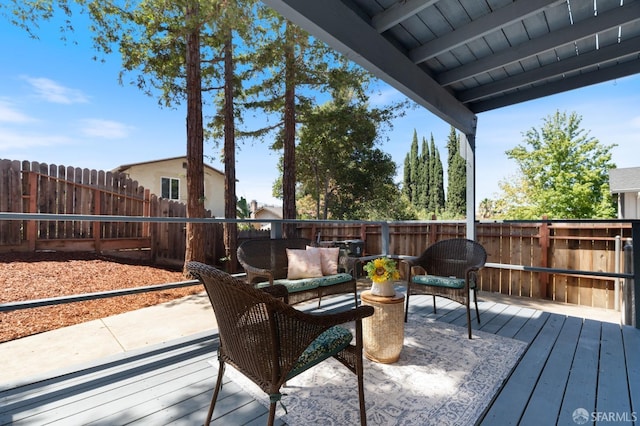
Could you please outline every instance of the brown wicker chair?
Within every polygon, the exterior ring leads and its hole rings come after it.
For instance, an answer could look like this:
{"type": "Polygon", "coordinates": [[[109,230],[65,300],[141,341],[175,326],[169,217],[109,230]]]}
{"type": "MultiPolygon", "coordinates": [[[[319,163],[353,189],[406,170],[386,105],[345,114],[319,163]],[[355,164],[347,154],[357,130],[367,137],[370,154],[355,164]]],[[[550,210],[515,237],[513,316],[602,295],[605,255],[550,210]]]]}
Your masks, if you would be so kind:
{"type": "Polygon", "coordinates": [[[471,290],[473,290],[477,321],[481,323],[478,309],[476,289],[477,273],[485,264],[487,255],[483,246],[474,241],[466,239],[450,239],[437,242],[429,247],[418,257],[403,260],[409,265],[409,272],[407,276],[407,288],[405,314],[405,322],[407,321],[410,296],[416,294],[433,294],[434,314],[436,310],[436,295],[448,298],[465,305],[466,309],[469,338],[472,338],[471,326],[470,305],[471,290]]]}
{"type": "Polygon", "coordinates": [[[247,282],[260,287],[276,284],[284,284],[289,290],[289,303],[294,304],[317,298],[319,308],[324,295],[352,293],[354,297],[354,306],[358,306],[357,285],[353,270],[354,266],[353,258],[349,258],[345,253],[341,253],[339,260],[339,268],[342,272],[337,275],[308,280],[316,283],[303,283],[299,280],[287,280],[288,264],[286,249],[303,249],[313,244],[310,240],[302,238],[291,238],[287,239],[253,239],[244,241],[237,249],[237,258],[247,275],[247,282]]]}
{"type": "Polygon", "coordinates": [[[346,311],[330,314],[310,314],[299,311],[273,296],[287,297],[286,287],[276,285],[259,290],[213,267],[197,262],[187,262],[187,270],[204,284],[217,320],[220,342],[218,353],[219,367],[217,381],[205,424],[209,425],[222,383],[225,363],[230,364],[258,385],[271,398],[268,425],[274,424],[276,403],[281,397],[280,388],[289,379],[330,357],[334,357],[356,374],[359,397],[361,425],[366,425],[364,394],[362,352],[362,319],[373,314],[371,306],[362,306],[346,311]],[[348,330],[337,325],[355,321],[355,345],[351,343],[353,337],[348,330]]]}

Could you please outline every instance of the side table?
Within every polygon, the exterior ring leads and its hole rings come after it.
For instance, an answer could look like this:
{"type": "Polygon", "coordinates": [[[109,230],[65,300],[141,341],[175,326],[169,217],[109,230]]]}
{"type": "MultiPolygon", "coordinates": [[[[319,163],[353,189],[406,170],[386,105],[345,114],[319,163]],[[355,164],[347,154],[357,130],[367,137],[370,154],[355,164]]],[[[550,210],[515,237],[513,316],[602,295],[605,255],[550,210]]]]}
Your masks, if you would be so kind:
{"type": "Polygon", "coordinates": [[[398,360],[403,346],[404,336],[404,294],[398,293],[392,297],[384,297],[372,295],[369,290],[361,292],[361,303],[364,305],[371,305],[374,309],[374,315],[362,319],[363,338],[363,344],[366,357],[373,361],[381,363],[393,363],[398,360]]]}

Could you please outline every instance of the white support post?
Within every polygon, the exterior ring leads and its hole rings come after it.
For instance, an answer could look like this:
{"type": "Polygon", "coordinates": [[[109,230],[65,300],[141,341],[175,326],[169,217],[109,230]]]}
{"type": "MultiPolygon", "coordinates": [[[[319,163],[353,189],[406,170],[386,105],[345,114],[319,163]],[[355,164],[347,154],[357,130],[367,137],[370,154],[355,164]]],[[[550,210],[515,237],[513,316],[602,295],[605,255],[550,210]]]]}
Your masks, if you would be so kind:
{"type": "Polygon", "coordinates": [[[466,237],[471,240],[476,240],[476,229],[475,224],[476,220],[475,201],[475,134],[462,134],[460,140],[460,155],[465,159],[466,179],[466,237]]]}

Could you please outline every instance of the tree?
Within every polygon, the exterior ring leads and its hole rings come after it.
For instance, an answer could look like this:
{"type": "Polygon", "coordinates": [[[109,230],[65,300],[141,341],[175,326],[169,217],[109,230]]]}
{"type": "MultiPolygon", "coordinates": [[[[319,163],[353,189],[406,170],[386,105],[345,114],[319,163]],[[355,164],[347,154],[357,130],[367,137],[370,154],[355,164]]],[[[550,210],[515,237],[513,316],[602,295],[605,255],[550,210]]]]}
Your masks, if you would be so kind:
{"type": "Polygon", "coordinates": [[[501,182],[501,188],[504,193],[501,202],[505,207],[504,217],[516,219],[535,219],[545,216],[555,219],[615,218],[615,202],[609,191],[608,178],[608,171],[616,166],[611,161],[611,149],[617,145],[603,145],[580,126],[582,118],[574,112],[569,114],[557,112],[543,119],[543,124],[540,129],[532,128],[525,133],[524,143],[506,152],[507,156],[518,163],[520,176],[510,182],[501,182]],[[515,198],[516,204],[509,201],[515,198]]]}
{"type": "Polygon", "coordinates": [[[466,162],[460,155],[460,139],[457,135],[454,127],[452,127],[447,141],[448,159],[448,166],[447,170],[448,178],[446,202],[446,209],[448,213],[454,217],[464,217],[466,213],[466,162]]]}
{"type": "MultiPolygon", "coordinates": [[[[204,217],[203,127],[202,122],[200,27],[203,23],[200,19],[201,13],[210,16],[210,10],[201,10],[199,0],[188,0],[179,8],[170,3],[158,1],[142,2],[133,7],[110,0],[85,0],[71,3],[66,0],[29,0],[14,3],[13,15],[22,17],[18,24],[27,27],[26,21],[37,23],[38,19],[51,19],[57,6],[67,17],[67,29],[73,30],[72,15],[77,6],[81,12],[88,12],[93,22],[94,44],[99,51],[110,54],[115,45],[121,53],[124,71],[140,70],[137,85],[148,94],[158,90],[161,101],[167,105],[186,98],[187,104],[187,186],[188,190],[187,217],[204,217]]],[[[197,229],[202,225],[187,223],[186,260],[204,260],[204,235],[197,229]]]]}
{"type": "Polygon", "coordinates": [[[420,172],[421,166],[420,161],[418,139],[417,131],[414,128],[414,132],[409,155],[409,175],[410,179],[407,183],[409,190],[408,196],[413,205],[418,205],[418,182],[420,178],[420,172]]]}
{"type": "MultiPolygon", "coordinates": [[[[245,197],[240,197],[237,203],[237,218],[242,219],[247,219],[251,218],[251,209],[245,197]]],[[[250,229],[250,224],[245,223],[240,227],[243,229],[250,229]]]]}
{"type": "MultiPolygon", "coordinates": [[[[259,10],[269,29],[264,32],[264,38],[257,48],[253,58],[257,69],[262,70],[262,78],[246,92],[255,98],[246,104],[250,108],[260,108],[267,114],[279,114],[281,118],[279,122],[267,130],[280,129],[271,148],[283,151],[282,166],[282,178],[277,184],[282,191],[280,195],[283,200],[283,219],[296,219],[296,169],[297,165],[295,148],[296,130],[300,115],[312,104],[312,99],[301,92],[300,87],[317,88],[327,84],[329,63],[336,62],[326,57],[335,54],[323,43],[310,37],[307,33],[265,6],[259,10]]],[[[284,226],[284,236],[295,231],[295,226],[284,226]]]]}
{"type": "Polygon", "coordinates": [[[417,186],[418,192],[417,202],[414,206],[419,209],[424,209],[428,205],[430,186],[429,186],[431,171],[429,167],[431,155],[428,144],[424,136],[422,139],[422,147],[420,156],[420,160],[418,163],[419,175],[419,179],[416,186],[417,186]]]}
{"type": "Polygon", "coordinates": [[[431,134],[430,145],[431,154],[429,164],[430,164],[429,187],[429,203],[427,207],[427,211],[437,215],[444,210],[445,203],[444,182],[444,175],[442,163],[439,152],[436,148],[433,136],[431,134]]]}
{"type": "MultiPolygon", "coordinates": [[[[147,94],[157,96],[161,105],[173,106],[187,100],[187,216],[193,218],[204,217],[203,144],[204,140],[202,91],[222,91],[220,122],[218,126],[224,130],[225,188],[225,217],[235,218],[236,201],[235,192],[235,150],[234,97],[238,87],[234,70],[236,60],[233,55],[234,32],[247,40],[253,20],[250,15],[256,0],[227,0],[216,2],[204,2],[197,0],[186,0],[180,3],[150,0],[130,4],[111,0],[83,0],[71,3],[66,0],[30,0],[14,4],[13,16],[21,17],[11,21],[32,32],[27,22],[37,23],[41,19],[49,19],[54,16],[56,7],[68,17],[64,30],[73,30],[71,16],[75,9],[88,13],[93,23],[94,43],[98,51],[109,54],[117,48],[122,58],[123,70],[120,75],[121,81],[125,72],[136,72],[134,83],[147,94]]],[[[187,223],[185,260],[204,260],[204,234],[201,230],[202,224],[187,223]]],[[[225,224],[225,244],[228,256],[234,265],[236,237],[236,224],[225,224]]]]}
{"type": "Polygon", "coordinates": [[[384,153],[375,147],[381,127],[389,124],[394,115],[394,108],[385,109],[367,108],[366,98],[356,96],[341,83],[334,87],[333,100],[314,109],[305,115],[305,120],[300,130],[300,142],[297,148],[299,192],[303,195],[311,195],[316,202],[316,217],[326,219],[330,217],[336,219],[362,219],[371,205],[376,204],[384,210],[399,198],[399,190],[393,182],[396,166],[388,154],[384,153]]]}
{"type": "Polygon", "coordinates": [[[435,141],[432,133],[429,143],[423,138],[421,151],[418,151],[417,133],[414,129],[414,137],[412,141],[411,148],[405,159],[405,172],[403,184],[403,188],[412,188],[408,191],[403,191],[403,193],[413,208],[420,212],[420,215],[425,217],[434,214],[439,214],[444,210],[445,204],[445,199],[443,169],[442,163],[439,152],[435,145],[435,141]]]}

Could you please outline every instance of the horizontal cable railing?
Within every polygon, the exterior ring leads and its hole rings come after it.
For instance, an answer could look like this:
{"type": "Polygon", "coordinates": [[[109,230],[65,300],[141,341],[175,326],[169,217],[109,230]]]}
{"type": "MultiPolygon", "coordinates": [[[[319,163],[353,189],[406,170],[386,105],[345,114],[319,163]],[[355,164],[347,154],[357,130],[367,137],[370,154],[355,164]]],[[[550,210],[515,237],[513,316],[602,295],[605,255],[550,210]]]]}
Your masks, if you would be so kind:
{"type": "MultiPolygon", "coordinates": [[[[367,258],[381,256],[391,256],[399,260],[407,255],[392,252],[390,243],[393,238],[397,239],[402,235],[402,227],[423,226],[464,227],[464,221],[403,221],[311,220],[198,218],[95,215],[21,213],[0,212],[0,222],[13,220],[28,221],[71,221],[116,222],[169,223],[193,223],[212,224],[216,223],[259,224],[269,223],[271,239],[281,237],[284,224],[296,224],[309,231],[337,225],[348,226],[360,226],[367,229],[376,228],[373,247],[381,254],[367,253],[367,258]]],[[[198,285],[197,281],[189,280],[179,282],[86,294],[73,295],[26,301],[11,302],[0,304],[0,312],[25,309],[142,293],[198,285]]],[[[635,283],[633,264],[639,262],[632,253],[625,263],[627,269],[623,272],[616,271],[575,269],[541,266],[531,266],[499,262],[488,262],[485,266],[496,270],[529,272],[534,273],[602,278],[612,280],[628,280],[635,283]]],[[[557,225],[560,230],[565,224],[596,228],[601,225],[596,221],[551,221],[527,221],[477,222],[478,227],[494,225],[530,224],[557,225]]],[[[604,244],[611,244],[612,237],[604,237],[596,235],[583,237],[572,235],[555,235],[548,238],[575,241],[576,245],[581,241],[590,240],[604,244]]],[[[632,225],[633,229],[640,228],[639,221],[607,220],[611,227],[632,225]]],[[[529,236],[524,235],[519,237],[535,240],[541,236],[533,234],[529,236]]],[[[451,235],[442,231],[439,238],[445,238],[460,231],[451,231],[451,235]]],[[[496,235],[487,233],[486,238],[496,240],[496,235]]],[[[419,232],[428,238],[431,230],[419,232]]],[[[632,238],[627,238],[629,247],[632,247],[632,238]]],[[[514,233],[504,238],[518,238],[514,233]]],[[[483,233],[478,233],[477,238],[483,238],[483,233]]],[[[638,231],[633,231],[630,236],[637,235],[638,231]]],[[[407,233],[408,238],[414,237],[407,233]]]]}

